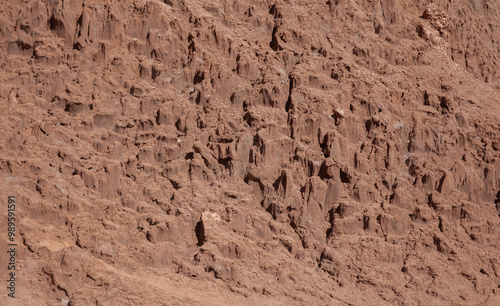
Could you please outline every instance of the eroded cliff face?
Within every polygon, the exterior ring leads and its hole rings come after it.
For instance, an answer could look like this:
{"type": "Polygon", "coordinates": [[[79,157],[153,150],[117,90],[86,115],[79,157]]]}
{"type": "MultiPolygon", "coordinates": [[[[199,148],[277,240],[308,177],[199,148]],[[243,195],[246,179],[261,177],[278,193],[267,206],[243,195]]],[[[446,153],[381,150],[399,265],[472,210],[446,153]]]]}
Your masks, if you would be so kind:
{"type": "MultiPolygon", "coordinates": [[[[278,304],[290,305],[381,304],[500,304],[500,5],[495,1],[464,0],[446,1],[362,0],[310,1],[17,1],[0,3],[0,115],[0,194],[17,196],[19,238],[18,305],[93,305],[278,304]]],[[[7,262],[6,252],[1,251],[0,262],[7,262]]],[[[2,234],[2,251],[8,241],[2,234]]]]}

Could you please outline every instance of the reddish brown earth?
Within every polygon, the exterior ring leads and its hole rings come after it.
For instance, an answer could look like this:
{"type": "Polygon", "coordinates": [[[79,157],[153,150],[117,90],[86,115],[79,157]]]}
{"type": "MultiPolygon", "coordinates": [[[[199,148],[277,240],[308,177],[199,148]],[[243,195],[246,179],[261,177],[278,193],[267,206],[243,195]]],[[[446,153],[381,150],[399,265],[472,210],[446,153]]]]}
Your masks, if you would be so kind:
{"type": "Polygon", "coordinates": [[[0,0],[0,182],[2,229],[0,233],[0,279],[7,279],[7,195],[17,196],[17,299],[8,298],[5,282],[1,285],[0,305],[477,305],[500,305],[500,2],[492,0],[417,1],[404,0],[258,1],[135,0],[116,1],[0,0]]]}

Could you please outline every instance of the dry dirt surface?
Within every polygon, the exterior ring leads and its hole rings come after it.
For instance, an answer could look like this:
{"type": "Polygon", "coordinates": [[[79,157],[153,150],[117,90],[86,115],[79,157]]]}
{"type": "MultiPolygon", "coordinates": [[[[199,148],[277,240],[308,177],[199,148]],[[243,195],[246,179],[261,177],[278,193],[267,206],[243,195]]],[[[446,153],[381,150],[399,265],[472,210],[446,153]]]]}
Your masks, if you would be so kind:
{"type": "Polygon", "coordinates": [[[500,2],[495,0],[338,0],[324,1],[89,0],[0,0],[0,245],[0,305],[500,305],[500,2]],[[7,196],[16,196],[16,299],[7,296],[7,196]]]}

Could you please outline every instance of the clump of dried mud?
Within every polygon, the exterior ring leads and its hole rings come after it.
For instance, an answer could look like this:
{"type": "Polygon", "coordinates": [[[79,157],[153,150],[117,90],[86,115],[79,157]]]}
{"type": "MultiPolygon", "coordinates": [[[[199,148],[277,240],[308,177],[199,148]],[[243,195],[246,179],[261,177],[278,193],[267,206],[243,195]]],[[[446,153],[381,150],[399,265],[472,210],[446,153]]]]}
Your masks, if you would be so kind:
{"type": "MultiPolygon", "coordinates": [[[[286,305],[385,304],[500,304],[500,4],[496,1],[420,1],[398,0],[364,1],[242,1],[146,0],[128,1],[1,1],[0,9],[0,130],[0,192],[4,203],[9,195],[16,195],[19,214],[18,305],[91,305],[282,304],[286,305]]],[[[1,263],[7,262],[6,236],[2,234],[1,263]]],[[[2,301],[13,303],[2,288],[2,301]]]]}

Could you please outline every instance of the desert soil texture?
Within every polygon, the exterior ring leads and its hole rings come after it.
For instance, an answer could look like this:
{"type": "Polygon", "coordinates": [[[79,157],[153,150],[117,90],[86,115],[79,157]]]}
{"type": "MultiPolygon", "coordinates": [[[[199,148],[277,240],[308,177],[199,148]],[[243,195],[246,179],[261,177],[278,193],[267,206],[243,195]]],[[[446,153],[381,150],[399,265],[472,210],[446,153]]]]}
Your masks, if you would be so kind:
{"type": "Polygon", "coordinates": [[[476,305],[500,305],[500,2],[495,0],[271,0],[0,0],[0,288],[0,305],[476,305]]]}

